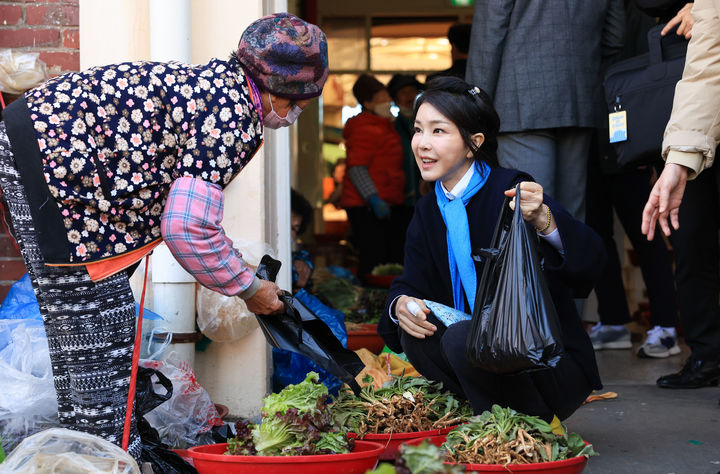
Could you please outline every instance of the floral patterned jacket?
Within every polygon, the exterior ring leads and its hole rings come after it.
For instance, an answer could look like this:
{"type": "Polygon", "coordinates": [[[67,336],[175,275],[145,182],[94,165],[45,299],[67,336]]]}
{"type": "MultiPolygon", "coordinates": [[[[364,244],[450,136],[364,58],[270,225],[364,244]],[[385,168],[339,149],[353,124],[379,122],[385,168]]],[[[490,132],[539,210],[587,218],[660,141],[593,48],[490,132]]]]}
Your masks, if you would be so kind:
{"type": "MultiPolygon", "coordinates": [[[[179,177],[192,177],[225,187],[250,160],[262,142],[262,120],[252,99],[250,82],[236,60],[213,60],[203,65],[143,62],[122,63],[59,76],[26,93],[25,100],[42,162],[40,166],[17,165],[25,182],[27,174],[42,173],[49,197],[56,204],[67,246],[67,253],[56,250],[45,257],[48,263],[87,263],[114,257],[143,247],[161,238],[160,219],[170,186],[179,177]]],[[[11,127],[12,117],[6,117],[9,133],[20,126],[11,127]]]]}

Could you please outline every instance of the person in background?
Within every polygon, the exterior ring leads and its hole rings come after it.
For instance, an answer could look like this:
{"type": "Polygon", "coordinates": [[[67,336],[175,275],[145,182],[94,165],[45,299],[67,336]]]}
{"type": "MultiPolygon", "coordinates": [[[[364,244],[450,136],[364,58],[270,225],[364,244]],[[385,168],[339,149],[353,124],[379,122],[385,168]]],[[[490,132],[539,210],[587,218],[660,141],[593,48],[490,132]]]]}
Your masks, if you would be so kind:
{"type": "Polygon", "coordinates": [[[338,208],[342,194],[342,185],[346,170],[346,158],[339,158],[332,169],[332,175],[334,187],[327,199],[327,202],[338,208]]]}
{"type": "MultiPolygon", "coordinates": [[[[422,88],[422,84],[412,75],[395,74],[388,83],[387,88],[392,100],[399,109],[399,113],[394,122],[395,129],[401,137],[403,150],[403,169],[405,177],[405,198],[402,215],[398,217],[404,220],[406,228],[412,217],[415,204],[420,196],[419,188],[421,180],[420,174],[411,147],[411,139],[414,134],[413,113],[413,106],[415,98],[422,88]]],[[[404,247],[404,238],[402,243],[404,247]]]]}
{"type": "MultiPolygon", "coordinates": [[[[663,240],[647,241],[640,232],[639,224],[642,219],[642,210],[651,188],[652,166],[644,166],[629,170],[604,167],[603,163],[615,162],[615,150],[608,140],[608,126],[598,129],[592,148],[588,169],[587,208],[587,223],[602,237],[608,257],[607,263],[595,288],[599,321],[590,331],[590,338],[595,349],[632,349],[631,333],[626,325],[631,320],[614,233],[614,211],[631,243],[639,262],[650,306],[650,320],[652,327],[637,351],[638,357],[666,358],[681,353],[676,328],[678,324],[678,306],[670,255],[663,240]]],[[[625,4],[626,40],[623,49],[611,62],[615,62],[648,53],[647,33],[649,29],[656,25],[656,20],[639,10],[632,1],[625,4]]],[[[604,103],[599,106],[605,109],[604,103]]]]}
{"type": "Polygon", "coordinates": [[[601,60],[616,53],[622,47],[624,27],[623,0],[572,0],[564,2],[497,0],[475,2],[472,30],[466,77],[467,82],[487,91],[500,115],[502,126],[498,140],[498,159],[501,166],[524,171],[532,175],[548,194],[556,199],[577,219],[584,221],[588,155],[593,129],[608,120],[597,106],[603,102],[602,91],[601,60]]]}
{"type": "Polygon", "coordinates": [[[402,263],[402,240],[406,230],[396,215],[403,212],[405,178],[403,170],[403,151],[401,138],[394,127],[391,111],[391,98],[385,86],[373,76],[364,74],[359,76],[353,87],[353,94],[362,108],[362,112],[346,121],[343,131],[346,147],[346,170],[340,204],[346,211],[350,222],[353,240],[359,251],[359,265],[358,274],[361,278],[379,264],[391,262],[402,263]]]}
{"type": "Polygon", "coordinates": [[[312,206],[300,193],[291,188],[291,227],[292,249],[292,282],[293,292],[301,288],[311,291],[312,285],[311,276],[314,269],[314,264],[311,256],[309,252],[301,248],[298,238],[312,225],[314,212],[312,206]]]}
{"type": "Polygon", "coordinates": [[[472,24],[468,23],[458,23],[451,26],[448,31],[447,37],[451,47],[451,54],[452,64],[450,68],[428,75],[425,82],[427,82],[434,78],[442,76],[451,76],[465,79],[468,54],[470,43],[472,24]]]}
{"type": "Polygon", "coordinates": [[[412,145],[423,179],[435,182],[434,190],[419,200],[407,234],[404,273],[393,281],[378,330],[389,348],[398,353],[404,352],[413,366],[423,375],[471,402],[476,414],[489,409],[494,403],[540,417],[561,430],[559,421],[569,416],[583,403],[592,390],[602,388],[592,346],[579,317],[572,297],[588,295],[605,261],[601,240],[589,227],[574,218],[550,197],[544,194],[542,186],[525,173],[498,167],[496,151],[500,122],[489,98],[482,90],[455,77],[441,77],[430,81],[415,103],[415,132],[412,145]],[[555,368],[523,374],[499,375],[479,369],[468,362],[465,351],[471,320],[458,322],[446,328],[425,305],[425,298],[472,314],[477,286],[476,270],[472,257],[473,249],[488,248],[507,196],[513,198],[510,205],[514,210],[517,183],[522,191],[519,206],[524,220],[535,229],[549,291],[558,314],[565,354],[555,368]],[[413,312],[411,302],[420,308],[413,312]]]}
{"type": "MultiPolygon", "coordinates": [[[[679,372],[659,377],[656,384],[662,388],[697,388],[717,384],[720,379],[720,308],[718,301],[720,286],[720,273],[717,231],[720,220],[719,190],[720,186],[720,168],[714,160],[720,137],[720,0],[696,0],[691,9],[692,23],[683,77],[676,86],[672,113],[665,131],[662,148],[665,165],[651,192],[643,211],[642,232],[651,241],[655,236],[655,228],[658,223],[663,233],[670,238],[675,250],[680,317],[691,354],[679,372]],[[692,307],[696,311],[685,311],[692,307]]],[[[677,23],[688,25],[686,5],[678,14],[677,23]]]]}
{"type": "Polygon", "coordinates": [[[136,320],[135,303],[128,279],[134,267],[163,240],[177,261],[203,285],[222,294],[240,296],[253,313],[272,314],[283,310],[275,284],[255,277],[221,226],[224,204],[223,190],[248,163],[262,144],[264,128],[288,127],[314,98],[320,96],[328,74],[327,40],[320,28],[288,13],[278,13],[258,19],[244,30],[237,49],[228,60],[214,59],[200,65],[139,61],[98,67],[59,76],[24,94],[5,109],[0,127],[0,188],[8,203],[15,233],[36,294],[47,334],[61,426],[93,434],[124,447],[137,460],[142,450],[133,409],[129,432],[124,429],[133,351],[136,320]]]}

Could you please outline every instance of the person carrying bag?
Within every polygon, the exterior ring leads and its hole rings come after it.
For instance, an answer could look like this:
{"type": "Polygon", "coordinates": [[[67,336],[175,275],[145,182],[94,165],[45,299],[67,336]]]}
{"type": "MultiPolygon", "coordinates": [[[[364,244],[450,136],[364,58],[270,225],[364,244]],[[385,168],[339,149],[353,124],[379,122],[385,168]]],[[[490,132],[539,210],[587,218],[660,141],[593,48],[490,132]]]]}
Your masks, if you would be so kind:
{"type": "Polygon", "coordinates": [[[423,180],[435,182],[434,190],[419,199],[407,234],[404,271],[392,284],[378,331],[391,350],[405,353],[418,372],[470,402],[475,412],[480,413],[496,403],[553,422],[560,433],[560,420],[570,416],[593,390],[602,387],[590,341],[582,326],[573,298],[586,296],[604,263],[604,254],[599,237],[543,192],[542,186],[522,171],[504,169],[498,166],[496,153],[499,119],[486,92],[457,78],[443,77],[430,81],[415,102],[412,146],[423,180]],[[511,209],[518,209],[516,226],[532,225],[536,230],[523,238],[528,241],[537,239],[538,253],[543,261],[533,263],[535,269],[547,282],[547,291],[542,297],[551,300],[557,312],[560,330],[556,336],[566,350],[552,368],[518,373],[513,365],[510,375],[475,366],[467,358],[466,341],[472,325],[469,314],[479,310],[476,295],[479,279],[472,250],[493,247],[493,233],[507,197],[511,209]],[[440,305],[448,306],[456,313],[469,313],[467,318],[444,318],[433,313],[426,302],[440,313],[440,305]]]}

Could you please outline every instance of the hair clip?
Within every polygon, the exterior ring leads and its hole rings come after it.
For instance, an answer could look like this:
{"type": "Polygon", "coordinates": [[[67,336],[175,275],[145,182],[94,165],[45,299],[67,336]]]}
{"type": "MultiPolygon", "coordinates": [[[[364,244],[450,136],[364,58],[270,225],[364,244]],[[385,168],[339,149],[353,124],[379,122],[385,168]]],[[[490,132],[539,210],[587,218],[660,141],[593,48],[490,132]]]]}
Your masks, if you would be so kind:
{"type": "Polygon", "coordinates": [[[475,86],[467,91],[471,96],[476,96],[480,94],[480,90],[479,87],[475,86]]]}

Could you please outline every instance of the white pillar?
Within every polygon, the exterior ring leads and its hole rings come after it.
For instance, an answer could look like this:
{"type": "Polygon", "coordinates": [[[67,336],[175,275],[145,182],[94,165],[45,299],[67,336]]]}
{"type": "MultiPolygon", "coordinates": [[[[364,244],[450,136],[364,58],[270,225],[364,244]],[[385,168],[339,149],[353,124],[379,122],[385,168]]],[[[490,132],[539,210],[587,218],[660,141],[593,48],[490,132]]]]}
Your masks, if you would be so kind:
{"type": "Polygon", "coordinates": [[[187,63],[191,62],[191,13],[190,0],[150,0],[149,8],[150,24],[150,48],[151,60],[160,62],[177,61],[187,63]]]}

